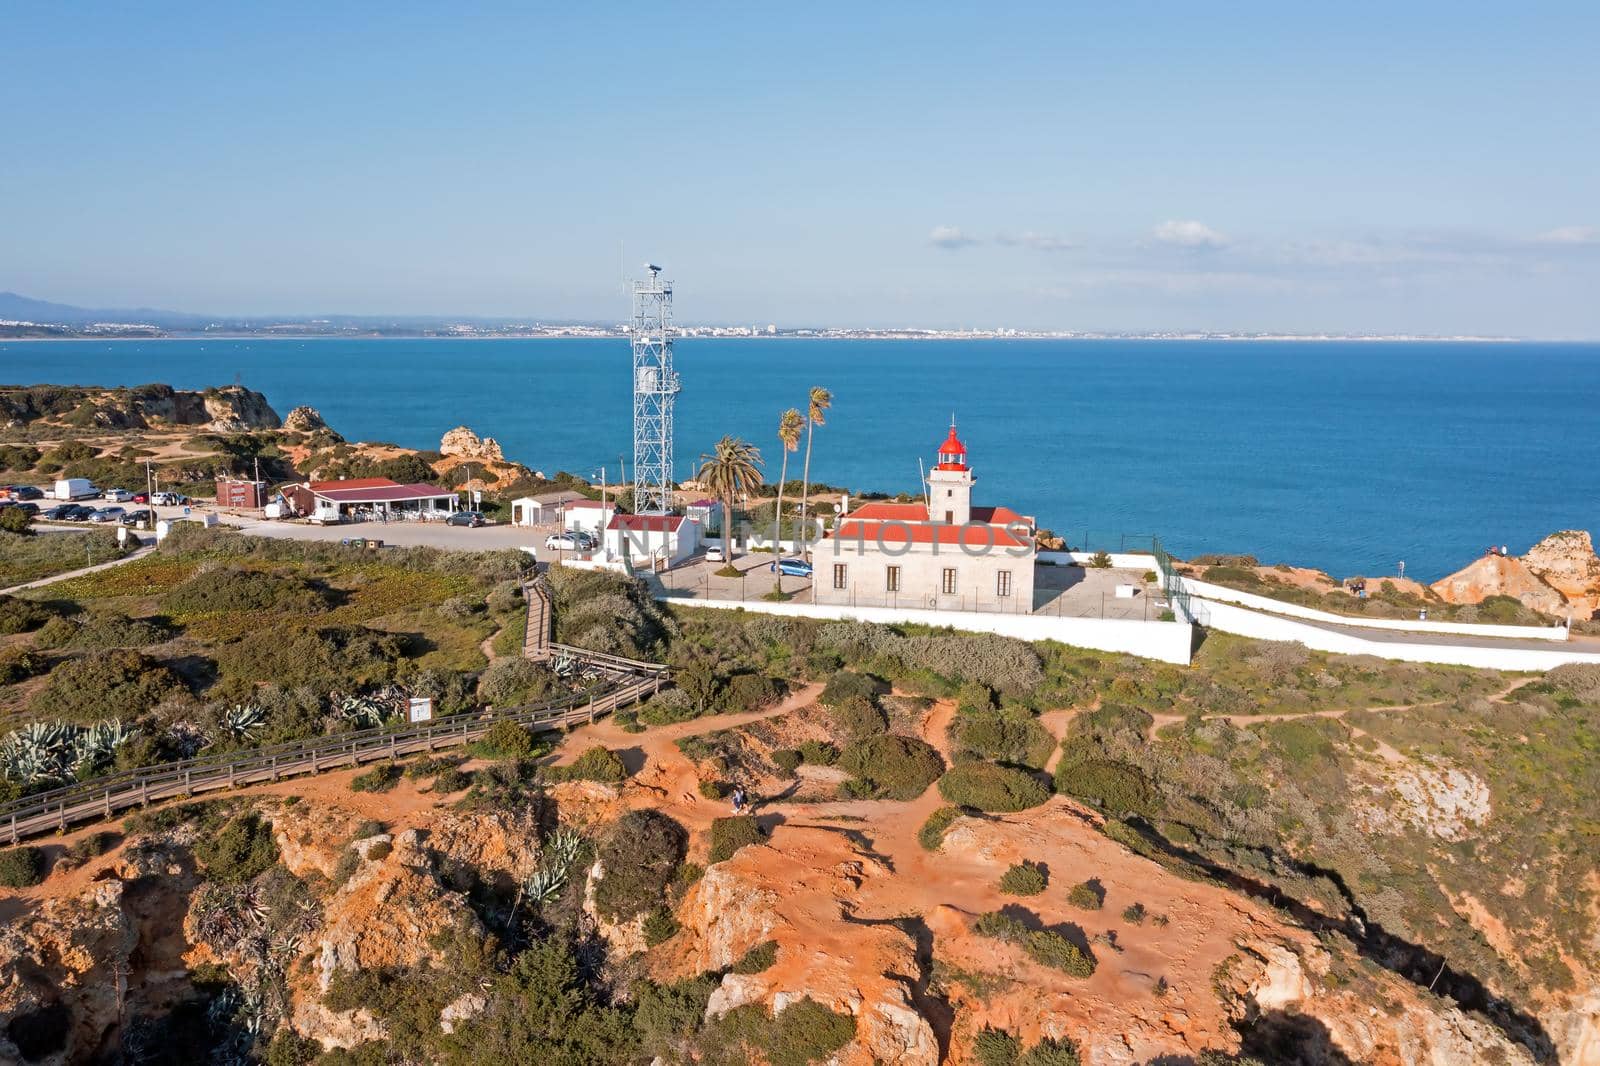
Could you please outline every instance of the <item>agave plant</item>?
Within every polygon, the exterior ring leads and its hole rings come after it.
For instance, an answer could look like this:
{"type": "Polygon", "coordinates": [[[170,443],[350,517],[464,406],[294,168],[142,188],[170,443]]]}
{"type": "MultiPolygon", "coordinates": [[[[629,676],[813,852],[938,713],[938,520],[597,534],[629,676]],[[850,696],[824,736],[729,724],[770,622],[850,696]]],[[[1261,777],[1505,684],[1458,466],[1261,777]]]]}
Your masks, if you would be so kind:
{"type": "Polygon", "coordinates": [[[223,709],[219,717],[219,730],[229,738],[238,741],[251,741],[255,740],[267,717],[265,709],[255,704],[237,704],[223,709]]]}
{"type": "Polygon", "coordinates": [[[0,765],[4,770],[5,776],[28,786],[49,785],[72,779],[75,763],[76,729],[66,723],[39,721],[29,723],[8,734],[0,745],[0,765]]]}
{"type": "Polygon", "coordinates": [[[541,905],[555,899],[566,885],[571,868],[581,847],[582,839],[575,831],[568,829],[559,829],[545,841],[544,855],[539,867],[529,876],[524,886],[525,895],[541,905]]]}
{"type": "Polygon", "coordinates": [[[335,716],[352,724],[359,729],[373,728],[382,725],[391,712],[391,707],[384,701],[370,695],[354,695],[339,700],[335,705],[335,716]]]}
{"type": "Polygon", "coordinates": [[[77,732],[73,742],[73,765],[94,764],[110,758],[118,748],[132,739],[138,732],[137,727],[126,725],[118,719],[103,720],[77,732]]]}

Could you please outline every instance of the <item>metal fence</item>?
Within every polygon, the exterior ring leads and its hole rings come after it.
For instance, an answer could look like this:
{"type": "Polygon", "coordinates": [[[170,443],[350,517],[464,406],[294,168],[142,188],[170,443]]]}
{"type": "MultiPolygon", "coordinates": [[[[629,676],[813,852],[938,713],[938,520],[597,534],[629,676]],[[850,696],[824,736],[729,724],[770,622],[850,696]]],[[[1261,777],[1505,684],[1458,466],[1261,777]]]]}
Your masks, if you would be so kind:
{"type": "Polygon", "coordinates": [[[240,753],[226,753],[125,771],[25,797],[0,806],[1,831],[14,843],[35,834],[64,831],[70,824],[107,818],[117,811],[171,798],[184,797],[462,745],[482,736],[495,722],[511,721],[540,733],[581,725],[658,692],[668,676],[666,667],[570,648],[606,672],[631,678],[619,685],[614,677],[564,698],[540,704],[463,714],[400,729],[384,727],[262,748],[240,753]]]}
{"type": "Polygon", "coordinates": [[[1172,557],[1165,551],[1158,538],[1152,538],[1152,551],[1156,558],[1164,594],[1180,618],[1194,625],[1206,625],[1210,619],[1203,603],[1196,600],[1187,592],[1182,576],[1177,573],[1172,557]]]}

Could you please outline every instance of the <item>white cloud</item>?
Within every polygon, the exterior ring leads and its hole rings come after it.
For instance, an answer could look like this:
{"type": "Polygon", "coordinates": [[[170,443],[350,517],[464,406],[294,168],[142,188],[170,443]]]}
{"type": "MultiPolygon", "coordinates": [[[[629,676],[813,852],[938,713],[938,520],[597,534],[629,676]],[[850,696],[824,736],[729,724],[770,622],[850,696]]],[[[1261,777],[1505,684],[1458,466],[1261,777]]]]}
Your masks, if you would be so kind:
{"type": "Polygon", "coordinates": [[[996,243],[1006,246],[1025,247],[1038,251],[1055,252],[1070,250],[1078,246],[1068,239],[1035,232],[1030,230],[1018,234],[1002,233],[996,236],[996,243]]]}
{"type": "Polygon", "coordinates": [[[939,225],[934,227],[929,236],[930,242],[939,247],[953,250],[971,246],[980,243],[977,238],[968,234],[959,227],[947,225],[939,225]]]}
{"type": "Polygon", "coordinates": [[[1224,235],[1199,221],[1187,220],[1169,220],[1155,227],[1152,235],[1160,242],[1191,248],[1220,248],[1229,243],[1224,235]]]}
{"type": "Polygon", "coordinates": [[[1600,227],[1590,226],[1567,226],[1550,230],[1540,234],[1535,239],[1541,243],[1571,245],[1589,245],[1600,244],[1600,227]]]}

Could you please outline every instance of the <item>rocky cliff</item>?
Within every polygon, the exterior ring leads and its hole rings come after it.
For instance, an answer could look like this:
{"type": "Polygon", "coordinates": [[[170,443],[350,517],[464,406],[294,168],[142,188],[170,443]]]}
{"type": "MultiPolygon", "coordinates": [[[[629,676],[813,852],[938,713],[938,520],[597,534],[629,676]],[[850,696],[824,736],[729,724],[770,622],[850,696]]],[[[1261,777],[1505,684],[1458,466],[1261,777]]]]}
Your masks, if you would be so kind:
{"type": "Polygon", "coordinates": [[[1488,553],[1430,586],[1446,603],[1475,604],[1494,596],[1508,596],[1531,609],[1563,619],[1569,614],[1579,619],[1589,618],[1600,610],[1600,559],[1596,556],[1589,532],[1572,530],[1556,532],[1542,540],[1521,557],[1488,553]]]}
{"type": "Polygon", "coordinates": [[[168,426],[192,426],[218,432],[279,428],[281,421],[262,394],[236,385],[198,391],[178,390],[160,383],[132,388],[95,388],[44,386],[0,389],[0,412],[12,427],[38,422],[81,429],[147,429],[168,426]]]}

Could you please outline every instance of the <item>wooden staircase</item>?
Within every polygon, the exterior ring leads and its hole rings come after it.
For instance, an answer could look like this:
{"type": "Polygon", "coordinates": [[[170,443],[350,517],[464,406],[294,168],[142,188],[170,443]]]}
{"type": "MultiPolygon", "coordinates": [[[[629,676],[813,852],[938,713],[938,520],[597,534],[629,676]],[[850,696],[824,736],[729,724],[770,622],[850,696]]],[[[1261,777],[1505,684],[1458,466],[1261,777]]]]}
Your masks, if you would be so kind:
{"type": "Polygon", "coordinates": [[[523,585],[527,613],[525,638],[522,653],[523,658],[538,662],[548,661],[551,657],[552,615],[552,603],[547,581],[542,576],[523,585]]]}

